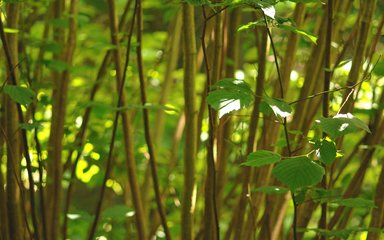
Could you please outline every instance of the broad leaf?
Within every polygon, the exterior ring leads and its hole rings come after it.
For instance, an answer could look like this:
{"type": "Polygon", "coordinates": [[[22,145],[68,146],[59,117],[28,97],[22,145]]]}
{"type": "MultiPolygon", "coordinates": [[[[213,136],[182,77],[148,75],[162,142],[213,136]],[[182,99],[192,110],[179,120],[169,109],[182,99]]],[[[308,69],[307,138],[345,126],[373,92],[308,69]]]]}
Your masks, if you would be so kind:
{"type": "Polygon", "coordinates": [[[316,120],[316,125],[323,131],[327,133],[330,137],[334,139],[341,136],[361,130],[363,130],[369,133],[370,133],[370,130],[366,124],[362,121],[351,114],[347,113],[348,114],[339,114],[335,116],[332,118],[321,118],[318,120],[316,120]]]}
{"type": "Polygon", "coordinates": [[[274,113],[277,117],[284,118],[290,116],[292,112],[292,109],[290,105],[283,100],[281,99],[276,98],[272,98],[268,96],[264,96],[263,98],[264,100],[270,107],[272,109],[274,113]]]}
{"type": "Polygon", "coordinates": [[[3,89],[4,93],[8,94],[12,100],[20,104],[24,105],[28,104],[32,102],[35,95],[35,94],[31,89],[24,87],[12,85],[5,85],[3,89]]]}
{"type": "Polygon", "coordinates": [[[291,158],[282,161],[275,166],[272,173],[277,179],[287,185],[291,190],[295,190],[301,188],[313,185],[321,181],[323,176],[325,172],[324,168],[307,157],[305,156],[300,156],[298,157],[291,158]]]}
{"type": "Polygon", "coordinates": [[[372,71],[373,71],[374,74],[378,76],[384,76],[384,61],[381,61],[377,63],[372,71]]]}
{"type": "Polygon", "coordinates": [[[223,79],[218,82],[211,87],[215,90],[209,92],[207,99],[208,104],[213,108],[219,112],[219,119],[226,114],[231,112],[248,106],[253,100],[253,93],[250,87],[247,83],[242,80],[234,79],[223,79]]]}
{"type": "Polygon", "coordinates": [[[333,141],[329,138],[326,138],[322,140],[320,144],[319,153],[321,161],[327,165],[329,167],[336,158],[336,155],[337,151],[335,142],[333,141]]]}
{"type": "Polygon", "coordinates": [[[262,192],[266,194],[283,194],[289,191],[288,190],[288,189],[283,187],[277,186],[262,186],[264,187],[260,187],[253,190],[256,192],[262,192]]]}
{"type": "Polygon", "coordinates": [[[349,198],[345,199],[338,199],[331,202],[337,205],[342,206],[354,208],[374,208],[376,207],[373,201],[361,198],[349,198]]]}
{"type": "Polygon", "coordinates": [[[319,38],[310,33],[296,27],[284,24],[278,24],[278,28],[279,28],[290,31],[296,33],[305,37],[315,44],[317,43],[317,39],[319,38]]]}
{"type": "Polygon", "coordinates": [[[260,150],[249,154],[247,158],[247,161],[241,164],[242,165],[248,166],[259,167],[266,165],[275,163],[281,160],[281,156],[277,153],[269,151],[264,150],[260,150]]]}

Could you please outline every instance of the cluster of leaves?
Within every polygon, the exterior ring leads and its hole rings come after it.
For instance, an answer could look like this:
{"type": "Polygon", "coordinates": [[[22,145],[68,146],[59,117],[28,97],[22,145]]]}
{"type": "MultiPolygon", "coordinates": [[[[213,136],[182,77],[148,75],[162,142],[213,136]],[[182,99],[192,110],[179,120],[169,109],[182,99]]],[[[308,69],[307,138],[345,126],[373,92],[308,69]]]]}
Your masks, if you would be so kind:
{"type": "MultiPolygon", "coordinates": [[[[284,157],[275,152],[264,150],[259,150],[248,155],[246,161],[241,165],[257,168],[272,164],[275,164],[272,171],[273,176],[288,187],[293,192],[298,193],[304,191],[309,187],[316,185],[322,180],[325,173],[325,165],[330,166],[339,155],[335,142],[336,138],[343,136],[347,134],[362,130],[369,132],[371,131],[365,123],[348,112],[347,114],[338,114],[333,117],[326,118],[322,117],[315,121],[315,127],[324,132],[329,136],[314,141],[314,149],[306,155],[288,157],[284,157]],[[313,159],[309,156],[314,150],[318,159],[313,159]]],[[[229,113],[249,106],[252,102],[254,96],[248,84],[241,80],[235,79],[224,79],[215,84],[212,89],[207,98],[208,102],[215,110],[219,111],[219,117],[229,113]]],[[[293,111],[291,105],[286,102],[282,99],[263,96],[263,101],[270,109],[281,123],[283,119],[289,117],[293,111]]],[[[371,201],[355,199],[340,199],[332,203],[340,205],[352,207],[360,206],[369,207],[373,206],[371,201]]],[[[273,186],[262,189],[257,190],[269,193],[285,192],[282,188],[273,186]]]]}

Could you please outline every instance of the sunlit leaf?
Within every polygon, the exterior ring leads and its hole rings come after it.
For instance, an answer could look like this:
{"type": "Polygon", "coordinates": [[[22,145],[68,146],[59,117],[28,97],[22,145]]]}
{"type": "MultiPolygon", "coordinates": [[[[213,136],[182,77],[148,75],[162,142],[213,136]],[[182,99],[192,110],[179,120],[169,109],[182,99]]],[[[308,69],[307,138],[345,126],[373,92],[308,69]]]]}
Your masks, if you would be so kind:
{"type": "Polygon", "coordinates": [[[292,112],[292,109],[290,105],[283,100],[281,99],[276,98],[272,98],[268,96],[264,96],[263,98],[264,100],[270,107],[272,109],[274,113],[277,117],[284,118],[290,116],[292,112]]]}
{"type": "Polygon", "coordinates": [[[322,180],[322,178],[325,172],[324,168],[307,157],[305,156],[300,156],[280,161],[274,168],[272,173],[278,180],[282,182],[286,185],[292,190],[309,186],[314,185],[322,180]]]}
{"type": "Polygon", "coordinates": [[[259,167],[266,165],[275,163],[281,160],[281,156],[277,153],[265,150],[260,150],[249,154],[247,158],[247,161],[241,164],[242,165],[248,166],[259,167]]]}
{"type": "Polygon", "coordinates": [[[226,114],[239,109],[249,106],[253,99],[253,93],[251,89],[247,83],[242,80],[234,79],[223,79],[216,83],[212,88],[213,90],[209,92],[207,99],[208,104],[213,108],[219,112],[219,119],[226,114]]]}
{"type": "Polygon", "coordinates": [[[275,6],[269,6],[261,8],[264,14],[269,17],[273,19],[275,18],[275,15],[276,11],[274,7],[275,6]]]}
{"type": "Polygon", "coordinates": [[[25,87],[10,85],[5,85],[3,89],[4,93],[8,94],[12,100],[20,104],[24,105],[28,104],[32,102],[35,95],[35,93],[30,89],[25,87]]]}
{"type": "Polygon", "coordinates": [[[368,126],[362,121],[351,114],[347,113],[348,114],[339,114],[335,116],[332,118],[321,118],[317,120],[316,119],[316,124],[321,130],[325,132],[334,139],[335,138],[351,133],[356,132],[360,130],[363,130],[369,133],[370,133],[370,130],[368,126]]]}

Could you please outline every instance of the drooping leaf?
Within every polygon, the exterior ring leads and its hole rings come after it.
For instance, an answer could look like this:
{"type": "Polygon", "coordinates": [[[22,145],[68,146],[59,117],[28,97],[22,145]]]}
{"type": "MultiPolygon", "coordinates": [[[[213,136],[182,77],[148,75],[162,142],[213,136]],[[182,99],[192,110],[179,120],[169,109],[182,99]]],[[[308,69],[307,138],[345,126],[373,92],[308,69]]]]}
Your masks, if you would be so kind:
{"type": "Polygon", "coordinates": [[[283,194],[289,191],[288,189],[280,186],[262,186],[264,187],[259,187],[253,190],[256,192],[262,192],[268,194],[283,194]]]}
{"type": "Polygon", "coordinates": [[[361,130],[363,130],[369,133],[370,133],[370,130],[368,126],[362,121],[351,114],[347,113],[348,114],[339,114],[335,116],[332,118],[320,118],[320,119],[316,121],[317,126],[323,131],[325,132],[334,139],[335,138],[351,133],[361,130]]]}
{"type": "Polygon", "coordinates": [[[284,24],[278,24],[278,28],[279,28],[290,31],[296,33],[305,37],[315,44],[317,44],[317,40],[319,38],[313,35],[314,34],[308,33],[308,32],[293,26],[284,24]]]}
{"type": "Polygon", "coordinates": [[[335,159],[336,159],[337,151],[335,142],[333,141],[329,138],[326,138],[321,141],[319,151],[320,160],[328,166],[330,166],[335,159]]]}
{"type": "Polygon", "coordinates": [[[274,113],[277,117],[284,118],[290,116],[292,112],[292,109],[290,105],[283,100],[281,99],[276,98],[272,98],[268,96],[264,96],[263,98],[264,100],[270,107],[272,109],[274,113]]]}
{"type": "Polygon", "coordinates": [[[213,87],[212,85],[213,91],[209,92],[207,99],[208,104],[213,108],[219,112],[219,119],[226,114],[231,112],[248,106],[253,100],[253,93],[250,87],[247,83],[242,80],[234,79],[225,79],[218,81],[213,87]]]}
{"type": "Polygon", "coordinates": [[[376,207],[373,201],[361,198],[348,198],[344,199],[338,199],[331,202],[337,205],[342,206],[354,208],[374,208],[376,207]]]}
{"type": "Polygon", "coordinates": [[[241,26],[236,30],[238,31],[242,31],[248,29],[252,29],[256,27],[257,26],[265,26],[265,24],[263,20],[262,19],[252,22],[250,22],[241,26]]]}
{"type": "Polygon", "coordinates": [[[266,165],[275,163],[281,160],[281,156],[277,153],[265,150],[260,150],[249,154],[247,158],[247,161],[241,164],[242,165],[248,166],[259,167],[266,165]]]}
{"type": "Polygon", "coordinates": [[[280,181],[287,185],[291,190],[295,190],[301,188],[313,185],[320,182],[325,172],[324,168],[307,157],[305,156],[300,156],[281,161],[273,168],[272,174],[280,181]]]}
{"type": "Polygon", "coordinates": [[[35,95],[35,94],[31,89],[24,87],[12,85],[5,85],[3,89],[4,93],[8,94],[12,100],[20,104],[24,105],[28,104],[32,102],[35,95]]]}

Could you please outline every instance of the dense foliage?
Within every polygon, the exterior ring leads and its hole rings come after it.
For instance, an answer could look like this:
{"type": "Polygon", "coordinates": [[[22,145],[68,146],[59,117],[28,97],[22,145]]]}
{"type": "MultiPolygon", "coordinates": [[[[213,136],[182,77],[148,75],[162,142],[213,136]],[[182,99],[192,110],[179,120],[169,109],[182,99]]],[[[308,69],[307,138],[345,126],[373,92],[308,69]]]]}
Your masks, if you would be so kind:
{"type": "Polygon", "coordinates": [[[110,0],[105,1],[81,0],[2,0],[0,4],[1,69],[0,80],[0,240],[38,239],[255,239],[382,239],[384,226],[384,71],[383,50],[384,2],[374,0],[356,1],[282,0],[201,0],[170,1],[110,0]]]}

